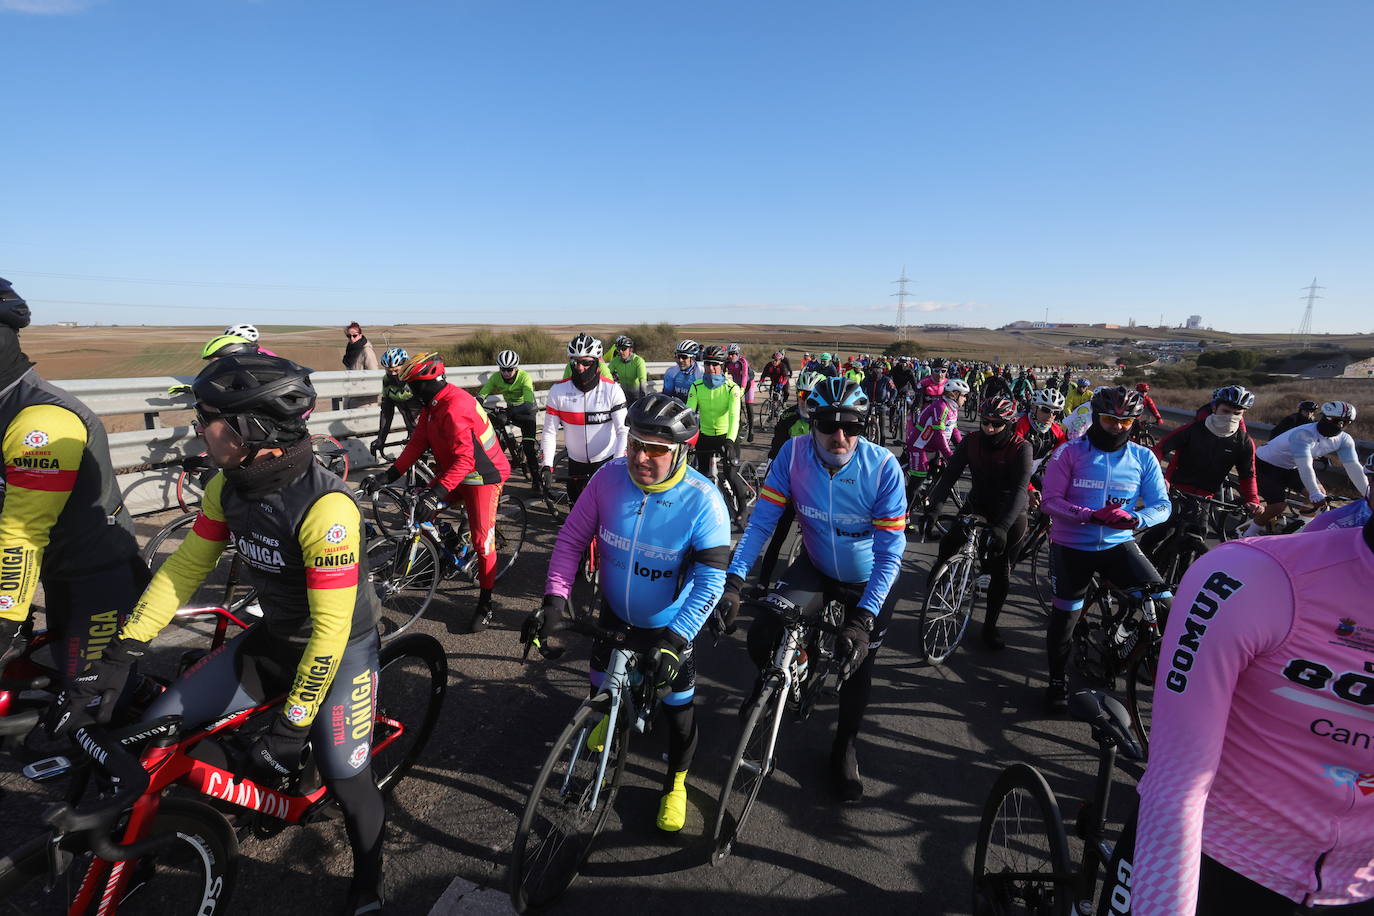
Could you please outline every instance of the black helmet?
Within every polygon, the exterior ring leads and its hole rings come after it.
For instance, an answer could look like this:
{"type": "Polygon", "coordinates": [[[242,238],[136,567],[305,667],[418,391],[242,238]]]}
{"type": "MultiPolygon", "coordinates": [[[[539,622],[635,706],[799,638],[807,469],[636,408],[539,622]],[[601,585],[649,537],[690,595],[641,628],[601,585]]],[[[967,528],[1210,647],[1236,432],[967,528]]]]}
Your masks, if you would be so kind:
{"type": "Polygon", "coordinates": [[[248,446],[271,447],[291,444],[309,436],[306,420],[316,404],[316,394],[310,379],[310,370],[283,358],[255,353],[223,357],[208,364],[192,383],[197,413],[203,424],[221,418],[229,419],[248,446]]]}
{"type": "Polygon", "coordinates": [[[719,345],[709,345],[702,350],[701,355],[701,361],[704,363],[716,363],[723,364],[726,360],[727,355],[725,348],[719,345]]]}
{"type": "Polygon", "coordinates": [[[949,366],[949,362],[946,358],[937,357],[929,361],[929,369],[932,371],[939,369],[948,370],[949,366]]]}
{"type": "Polygon", "coordinates": [[[627,335],[620,335],[615,340],[615,344],[616,348],[634,348],[635,344],[634,339],[627,335]]]}
{"type": "Polygon", "coordinates": [[[1011,399],[999,394],[981,400],[979,407],[979,415],[980,419],[994,420],[1009,423],[1015,419],[1017,412],[1016,403],[1011,399]]]}
{"type": "Polygon", "coordinates": [[[31,314],[26,302],[14,289],[10,281],[0,277],[0,322],[16,331],[26,328],[31,320],[31,314]]]}
{"type": "Polygon", "coordinates": [[[1092,412],[1120,418],[1132,418],[1140,416],[1144,409],[1140,392],[1120,386],[1114,387],[1103,387],[1094,394],[1090,403],[1092,412]]]}
{"type": "Polygon", "coordinates": [[[661,437],[679,444],[691,444],[696,441],[699,431],[699,420],[696,412],[688,408],[681,402],[667,394],[657,393],[637,400],[629,409],[626,420],[627,429],[633,434],[661,437]]]}
{"type": "Polygon", "coordinates": [[[1297,406],[1297,410],[1300,412],[1314,412],[1318,410],[1318,406],[1314,401],[1308,400],[1302,400],[1297,406]]]}
{"type": "Polygon", "coordinates": [[[841,377],[827,377],[820,380],[815,386],[808,399],[809,412],[812,420],[841,420],[866,421],[869,412],[870,401],[857,382],[841,377]]]}

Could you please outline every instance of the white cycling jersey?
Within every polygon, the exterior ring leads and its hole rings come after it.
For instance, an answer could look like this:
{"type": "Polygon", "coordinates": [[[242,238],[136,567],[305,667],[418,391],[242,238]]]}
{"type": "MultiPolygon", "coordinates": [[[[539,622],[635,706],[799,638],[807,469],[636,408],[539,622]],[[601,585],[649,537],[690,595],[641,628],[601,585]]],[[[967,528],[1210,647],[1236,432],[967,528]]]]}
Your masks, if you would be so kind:
{"type": "Polygon", "coordinates": [[[544,466],[552,468],[557,445],[557,430],[560,422],[564,425],[566,446],[570,460],[586,463],[598,463],[624,455],[627,439],[625,395],[622,388],[610,378],[602,376],[595,387],[586,392],[579,390],[569,378],[558,382],[549,390],[541,436],[541,448],[544,466]]]}
{"type": "Polygon", "coordinates": [[[1363,496],[1368,490],[1368,482],[1362,468],[1353,439],[1348,433],[1340,432],[1333,436],[1324,436],[1317,430],[1317,424],[1313,423],[1293,428],[1256,449],[1256,458],[1278,468],[1296,469],[1310,498],[1315,502],[1325,496],[1317,479],[1312,459],[1333,453],[1337,455],[1356,490],[1363,496]]]}

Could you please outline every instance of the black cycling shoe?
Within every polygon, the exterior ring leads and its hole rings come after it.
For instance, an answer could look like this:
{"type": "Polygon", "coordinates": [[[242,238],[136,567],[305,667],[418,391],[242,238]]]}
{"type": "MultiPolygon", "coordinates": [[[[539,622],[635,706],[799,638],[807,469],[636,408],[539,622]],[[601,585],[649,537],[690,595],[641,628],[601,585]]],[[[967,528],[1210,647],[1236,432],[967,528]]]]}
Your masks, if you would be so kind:
{"type": "Polygon", "coordinates": [[[830,766],[835,789],[841,800],[845,802],[855,802],[863,799],[864,789],[858,766],[855,746],[852,738],[847,740],[837,738],[832,747],[830,766]]]}
{"type": "Polygon", "coordinates": [[[981,637],[982,641],[987,648],[993,651],[1002,651],[1007,646],[998,628],[995,624],[984,624],[981,631],[981,637]]]}
{"type": "Polygon", "coordinates": [[[471,623],[471,631],[475,633],[483,630],[493,622],[494,610],[494,603],[490,590],[482,590],[478,601],[475,607],[471,623]]]}
{"type": "Polygon", "coordinates": [[[1068,685],[1065,680],[1055,680],[1051,679],[1045,691],[1044,698],[1045,713],[1053,715],[1061,715],[1067,713],[1069,704],[1069,694],[1068,685]]]}

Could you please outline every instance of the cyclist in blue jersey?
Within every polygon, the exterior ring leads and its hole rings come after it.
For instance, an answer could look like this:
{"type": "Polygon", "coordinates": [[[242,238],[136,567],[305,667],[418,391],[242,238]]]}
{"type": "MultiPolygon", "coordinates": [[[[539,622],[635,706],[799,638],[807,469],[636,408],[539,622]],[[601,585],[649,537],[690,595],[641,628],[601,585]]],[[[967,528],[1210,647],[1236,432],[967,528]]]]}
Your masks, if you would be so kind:
{"type": "MultiPolygon", "coordinates": [[[[581,556],[595,537],[599,553],[602,593],[599,626],[629,632],[628,646],[648,648],[654,665],[651,669],[669,722],[668,770],[657,819],[660,830],[681,831],[686,815],[686,778],[698,740],[693,708],[695,673],[692,641],[721,596],[730,546],[730,522],[723,498],[708,478],[686,466],[687,451],[698,435],[697,415],[665,393],[638,400],[629,410],[627,454],[604,465],[590,480],[561,529],[550,560],[543,606],[525,622],[524,637],[548,637],[562,627],[581,556]]],[[[602,644],[594,649],[591,661],[592,690],[598,689],[610,660],[611,646],[602,644]]],[[[605,719],[599,727],[604,742],[605,719]]],[[[588,742],[595,745],[596,728],[588,742]]]]}
{"type": "Polygon", "coordinates": [[[677,344],[675,350],[676,365],[669,367],[664,373],[662,391],[683,403],[687,400],[692,383],[703,378],[704,370],[699,362],[701,347],[695,340],[685,339],[677,344]]]}
{"type": "Polygon", "coordinates": [[[764,602],[775,610],[757,614],[747,634],[750,656],[761,669],[767,664],[784,629],[779,615],[812,614],[833,599],[845,604],[845,620],[835,649],[842,661],[839,721],[831,755],[831,770],[840,798],[854,802],[863,796],[855,745],[870,692],[874,661],[892,614],[887,598],[901,568],[907,507],[902,469],[893,453],[861,437],[870,403],[857,384],[839,377],[819,380],[810,398],[811,432],[787,440],[772,463],[759,499],[731,561],[720,609],[728,627],[733,625],[745,579],[789,502],[795,506],[805,548],[764,602]]]}

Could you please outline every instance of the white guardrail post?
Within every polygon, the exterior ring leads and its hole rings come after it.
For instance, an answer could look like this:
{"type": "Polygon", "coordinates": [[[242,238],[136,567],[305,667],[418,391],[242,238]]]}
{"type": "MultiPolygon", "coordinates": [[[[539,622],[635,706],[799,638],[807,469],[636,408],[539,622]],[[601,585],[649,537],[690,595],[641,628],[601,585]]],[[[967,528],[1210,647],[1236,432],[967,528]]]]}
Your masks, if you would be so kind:
{"type": "MultiPolygon", "coordinates": [[[[179,417],[180,425],[163,425],[164,414],[187,414],[194,405],[189,393],[168,394],[168,388],[191,383],[192,377],[146,377],[114,379],[58,380],[53,383],[78,398],[98,416],[143,415],[146,429],[109,434],[111,456],[126,506],[134,516],[160,511],[174,505],[178,463],[182,457],[204,453],[205,447],[189,424],[189,416],[179,417]]],[[[383,370],[313,372],[311,377],[320,399],[308,423],[312,433],[331,435],[346,445],[352,466],[365,468],[375,461],[360,438],[374,436],[379,431],[379,395],[383,370]],[[344,408],[346,399],[368,399],[367,405],[344,408]]],[[[523,365],[534,383],[541,411],[548,387],[564,376],[566,365],[560,364],[523,365]]],[[[493,371],[488,368],[448,367],[448,382],[475,392],[493,371]]],[[[649,363],[650,390],[657,390],[656,382],[671,363],[649,363]]],[[[392,430],[405,429],[398,416],[392,430]]]]}

